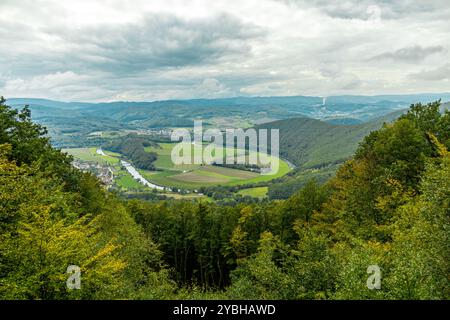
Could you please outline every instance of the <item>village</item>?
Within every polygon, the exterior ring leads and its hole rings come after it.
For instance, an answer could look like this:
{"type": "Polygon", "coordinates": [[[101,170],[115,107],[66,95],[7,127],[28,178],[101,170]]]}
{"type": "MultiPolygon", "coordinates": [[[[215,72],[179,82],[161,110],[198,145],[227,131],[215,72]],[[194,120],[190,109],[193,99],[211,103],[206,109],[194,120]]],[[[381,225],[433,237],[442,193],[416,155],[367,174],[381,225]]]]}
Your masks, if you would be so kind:
{"type": "Polygon", "coordinates": [[[113,171],[108,165],[104,165],[94,162],[75,160],[72,163],[73,166],[78,169],[85,172],[89,172],[95,175],[106,187],[106,188],[110,188],[113,184],[114,180],[114,176],[113,171]]]}

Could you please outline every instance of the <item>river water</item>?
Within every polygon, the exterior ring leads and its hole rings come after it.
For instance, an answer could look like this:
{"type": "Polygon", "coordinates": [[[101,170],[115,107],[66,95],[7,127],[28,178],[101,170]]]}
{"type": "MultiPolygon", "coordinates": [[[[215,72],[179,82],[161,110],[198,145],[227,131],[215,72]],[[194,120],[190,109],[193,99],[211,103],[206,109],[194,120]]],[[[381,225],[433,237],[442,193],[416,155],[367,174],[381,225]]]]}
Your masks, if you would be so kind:
{"type": "Polygon", "coordinates": [[[96,153],[103,156],[108,156],[108,155],[104,153],[104,151],[100,148],[96,150],[96,153]]]}
{"type": "Polygon", "coordinates": [[[154,184],[145,179],[131,164],[126,161],[122,160],[121,159],[121,163],[125,168],[133,177],[133,178],[137,180],[142,184],[148,187],[159,190],[165,190],[166,188],[154,184]]]}

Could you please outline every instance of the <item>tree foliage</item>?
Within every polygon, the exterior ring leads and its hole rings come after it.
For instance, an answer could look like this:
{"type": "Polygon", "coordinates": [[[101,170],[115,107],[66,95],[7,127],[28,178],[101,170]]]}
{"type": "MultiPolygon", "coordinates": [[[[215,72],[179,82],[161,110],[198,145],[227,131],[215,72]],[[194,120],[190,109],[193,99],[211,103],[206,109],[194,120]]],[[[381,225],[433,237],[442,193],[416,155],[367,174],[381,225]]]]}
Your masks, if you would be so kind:
{"type": "Polygon", "coordinates": [[[13,111],[0,100],[0,299],[94,299],[117,298],[139,299],[180,298],[287,299],[450,299],[450,156],[448,151],[450,140],[450,112],[440,113],[440,102],[412,105],[410,111],[395,122],[369,134],[360,145],[354,157],[340,166],[335,176],[323,185],[311,180],[286,200],[226,204],[201,201],[159,200],[124,200],[103,189],[95,177],[80,172],[70,166],[71,158],[52,147],[45,135],[45,129],[32,123],[27,107],[21,111],[13,111]],[[78,265],[82,272],[82,290],[71,290],[66,287],[68,265],[78,265]],[[372,290],[367,285],[369,265],[381,268],[381,288],[372,290]]]}

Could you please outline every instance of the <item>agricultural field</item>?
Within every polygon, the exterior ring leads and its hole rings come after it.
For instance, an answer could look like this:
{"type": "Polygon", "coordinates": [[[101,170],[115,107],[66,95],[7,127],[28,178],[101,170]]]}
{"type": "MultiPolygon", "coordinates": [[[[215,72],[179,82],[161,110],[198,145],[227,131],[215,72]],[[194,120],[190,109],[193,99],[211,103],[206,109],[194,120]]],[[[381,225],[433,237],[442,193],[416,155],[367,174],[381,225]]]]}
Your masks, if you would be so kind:
{"type": "Polygon", "coordinates": [[[104,150],[105,156],[97,153],[97,147],[91,147],[87,148],[76,148],[64,149],[60,150],[71,155],[76,159],[83,161],[89,162],[93,162],[104,165],[107,164],[111,165],[115,165],[119,163],[120,154],[104,150]]]}
{"type": "MultiPolygon", "coordinates": [[[[172,150],[176,144],[172,143],[160,143],[158,147],[147,147],[144,151],[151,152],[155,152],[158,157],[154,164],[159,171],[140,171],[143,176],[148,180],[153,183],[165,186],[180,188],[198,188],[204,186],[226,185],[224,186],[241,185],[269,181],[282,176],[291,171],[288,165],[285,161],[279,160],[279,169],[277,173],[265,175],[245,170],[240,170],[206,164],[174,164],[171,159],[171,154],[172,150]]],[[[195,145],[191,145],[186,148],[190,149],[191,159],[193,160],[195,151],[201,150],[200,146],[195,145]]],[[[224,149],[224,157],[230,157],[237,154],[237,151],[232,149],[224,149]]],[[[260,158],[265,162],[271,160],[269,155],[258,154],[260,158]]],[[[251,155],[255,156],[256,152],[241,155],[240,157],[245,157],[246,163],[251,155]]],[[[215,156],[214,151],[211,155],[215,156]]]]}
{"type": "Polygon", "coordinates": [[[120,187],[126,190],[141,190],[146,189],[146,187],[134,179],[133,178],[130,174],[125,171],[120,171],[117,175],[115,179],[115,183],[120,187]]]}
{"type": "Polygon", "coordinates": [[[239,190],[237,193],[244,196],[249,196],[257,198],[265,198],[267,195],[268,191],[268,187],[256,187],[254,188],[250,188],[239,190]]]}
{"type": "MultiPolygon", "coordinates": [[[[285,175],[290,169],[287,163],[281,160],[279,162],[279,169],[277,173],[272,175],[266,175],[251,171],[213,165],[205,163],[199,164],[173,164],[171,157],[171,153],[176,143],[160,143],[158,146],[146,147],[145,152],[155,152],[157,155],[157,159],[154,163],[157,171],[151,171],[138,169],[139,173],[148,181],[157,185],[171,188],[188,189],[193,190],[203,187],[222,185],[226,186],[241,185],[268,181],[285,175]]],[[[97,154],[97,147],[90,147],[88,148],[81,148],[63,149],[62,151],[69,153],[76,159],[82,161],[110,167],[114,174],[114,184],[122,190],[146,190],[147,188],[133,178],[120,164],[121,154],[103,150],[106,155],[97,154]]],[[[191,156],[193,162],[195,152],[201,151],[204,146],[189,144],[186,150],[190,150],[191,156]]],[[[224,149],[224,157],[237,156],[237,151],[232,149],[224,149]]],[[[253,191],[254,197],[262,197],[264,193],[262,189],[258,191],[253,191]]],[[[239,156],[245,158],[248,162],[248,157],[257,153],[248,153],[239,156]]],[[[269,156],[259,154],[260,159],[267,161],[269,156]]],[[[253,193],[248,191],[250,196],[253,193]]]]}

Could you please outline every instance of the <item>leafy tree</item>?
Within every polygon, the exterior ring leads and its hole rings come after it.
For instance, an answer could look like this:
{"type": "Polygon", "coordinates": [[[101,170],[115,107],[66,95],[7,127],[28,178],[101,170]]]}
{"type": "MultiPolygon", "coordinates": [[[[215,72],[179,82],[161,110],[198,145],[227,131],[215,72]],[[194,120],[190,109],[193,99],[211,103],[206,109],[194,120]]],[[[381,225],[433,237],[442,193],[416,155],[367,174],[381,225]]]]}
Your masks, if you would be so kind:
{"type": "Polygon", "coordinates": [[[319,186],[313,178],[305,186],[292,196],[284,203],[281,214],[281,240],[287,243],[289,243],[293,241],[295,237],[295,233],[293,229],[295,223],[298,219],[307,223],[311,221],[313,213],[320,210],[327,197],[326,187],[319,186]]]}
{"type": "Polygon", "coordinates": [[[290,278],[274,260],[274,257],[277,247],[281,246],[281,242],[269,232],[264,232],[261,236],[259,243],[258,252],[246,259],[241,261],[241,265],[232,273],[232,284],[227,293],[231,299],[287,299],[292,298],[292,290],[295,285],[290,278]]]}
{"type": "Polygon", "coordinates": [[[384,280],[385,274],[390,267],[389,262],[389,258],[390,244],[373,241],[362,241],[354,237],[352,240],[344,241],[338,243],[332,248],[333,254],[336,259],[336,286],[332,299],[384,299],[388,297],[389,290],[384,280]],[[381,272],[381,288],[369,288],[368,283],[369,277],[373,274],[369,267],[374,266],[379,268],[381,272]]]}
{"type": "MultiPolygon", "coordinates": [[[[118,247],[114,240],[99,246],[101,235],[97,226],[97,219],[89,220],[88,216],[77,218],[69,212],[70,195],[66,200],[64,193],[59,189],[47,189],[48,184],[38,176],[32,176],[32,171],[24,166],[20,168],[6,158],[11,149],[9,146],[0,145],[0,176],[2,180],[2,190],[7,186],[15,186],[7,191],[11,192],[5,202],[7,210],[2,210],[3,231],[0,235],[0,263],[1,284],[0,297],[10,299],[22,298],[31,299],[91,298],[105,298],[114,296],[122,284],[120,277],[126,263],[117,256],[116,251],[118,247]],[[66,270],[69,265],[78,265],[81,269],[83,277],[83,289],[79,291],[71,291],[66,288],[66,270]],[[28,197],[23,197],[28,193],[28,197]]],[[[0,190],[3,198],[6,193],[0,190]]]]}
{"type": "Polygon", "coordinates": [[[391,288],[390,294],[392,298],[401,299],[446,299],[450,297],[450,245],[450,155],[443,145],[438,145],[442,156],[440,163],[429,163],[420,185],[421,193],[419,197],[411,199],[408,203],[398,209],[398,217],[393,226],[392,260],[393,265],[387,280],[391,288]]]}
{"type": "MultiPolygon", "coordinates": [[[[12,110],[0,99],[0,299],[93,299],[116,298],[148,299],[199,298],[270,299],[448,299],[450,292],[449,276],[450,244],[450,158],[448,153],[450,114],[440,112],[440,102],[412,105],[410,111],[397,121],[369,134],[361,144],[354,157],[339,168],[335,177],[322,187],[314,180],[291,185],[288,193],[300,189],[284,201],[255,201],[244,198],[228,198],[237,188],[214,187],[204,191],[217,198],[225,198],[221,202],[165,200],[157,201],[158,197],[149,197],[149,201],[120,199],[114,194],[104,190],[94,176],[82,173],[70,166],[71,158],[52,148],[45,134],[45,129],[32,123],[27,107],[21,111],[12,110]],[[67,290],[67,265],[80,265],[82,290],[67,290]],[[378,265],[382,270],[381,290],[370,290],[367,286],[369,265],[378,265]]],[[[138,157],[147,143],[140,140],[133,145],[122,145],[140,161],[151,160],[138,157]]]]}

